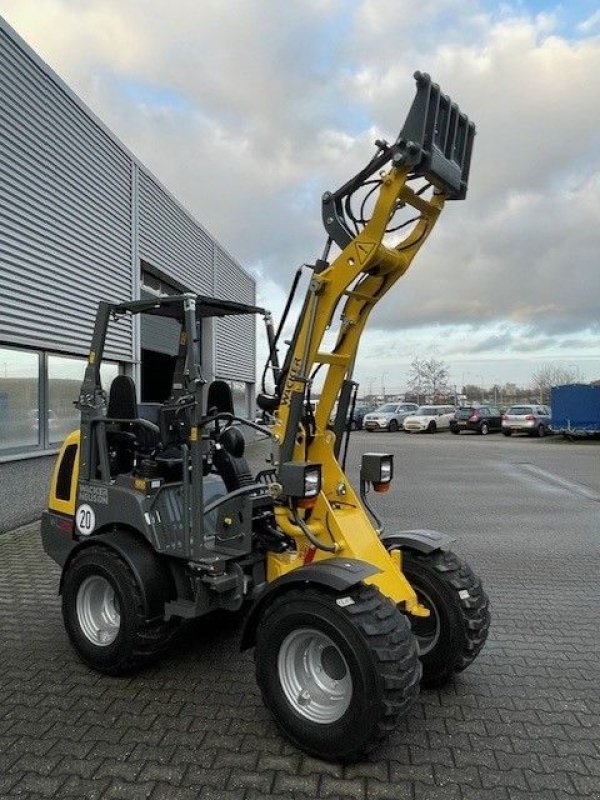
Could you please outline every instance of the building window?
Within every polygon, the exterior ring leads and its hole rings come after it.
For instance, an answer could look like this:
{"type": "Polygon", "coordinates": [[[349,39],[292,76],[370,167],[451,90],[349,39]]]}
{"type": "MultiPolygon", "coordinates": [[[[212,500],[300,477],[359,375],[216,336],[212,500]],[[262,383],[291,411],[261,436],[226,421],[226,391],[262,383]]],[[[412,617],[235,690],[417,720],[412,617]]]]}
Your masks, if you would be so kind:
{"type": "MultiPolygon", "coordinates": [[[[50,446],[60,444],[69,433],[79,427],[80,415],[73,402],[78,398],[87,362],[85,359],[53,355],[49,355],[47,371],[48,375],[48,399],[46,413],[48,436],[48,442],[50,446]]],[[[108,392],[113,379],[118,373],[118,365],[110,362],[102,362],[100,369],[101,382],[104,390],[108,392]]]]}
{"type": "MultiPolygon", "coordinates": [[[[33,453],[37,450],[56,449],[70,432],[79,427],[79,413],[74,404],[78,397],[86,365],[85,359],[6,347],[0,347],[0,455],[9,455],[33,453]]],[[[119,364],[105,361],[100,370],[102,386],[108,392],[113,379],[119,372],[119,364]]]]}
{"type": "Polygon", "coordinates": [[[58,445],[67,435],[79,425],[79,413],[73,403],[78,397],[86,365],[86,360],[60,356],[48,355],[48,400],[46,412],[49,445],[58,445]]]}
{"type": "Polygon", "coordinates": [[[0,348],[0,451],[39,446],[40,440],[39,403],[40,393],[39,389],[40,355],[36,352],[31,352],[7,348],[0,348]]]}

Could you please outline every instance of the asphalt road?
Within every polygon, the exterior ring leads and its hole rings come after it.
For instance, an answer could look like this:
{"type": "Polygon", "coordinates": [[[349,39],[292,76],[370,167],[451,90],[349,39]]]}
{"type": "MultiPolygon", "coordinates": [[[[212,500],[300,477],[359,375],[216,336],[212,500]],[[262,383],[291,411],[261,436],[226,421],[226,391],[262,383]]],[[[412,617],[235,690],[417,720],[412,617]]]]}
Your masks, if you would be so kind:
{"type": "Polygon", "coordinates": [[[374,434],[356,433],[349,458],[349,471],[355,478],[361,451],[393,452],[396,476],[392,492],[375,499],[388,528],[434,528],[456,536],[456,549],[483,579],[493,605],[493,620],[487,645],[475,663],[444,690],[423,692],[417,706],[384,746],[363,763],[343,768],[305,757],[281,738],[263,706],[254,682],[252,657],[238,652],[239,625],[205,621],[193,626],[162,662],[138,675],[115,680],[93,673],[78,662],[67,644],[56,594],[59,572],[42,554],[35,525],[0,537],[0,798],[236,798],[330,798],[448,800],[600,798],[600,447],[503,436],[374,434]]]}

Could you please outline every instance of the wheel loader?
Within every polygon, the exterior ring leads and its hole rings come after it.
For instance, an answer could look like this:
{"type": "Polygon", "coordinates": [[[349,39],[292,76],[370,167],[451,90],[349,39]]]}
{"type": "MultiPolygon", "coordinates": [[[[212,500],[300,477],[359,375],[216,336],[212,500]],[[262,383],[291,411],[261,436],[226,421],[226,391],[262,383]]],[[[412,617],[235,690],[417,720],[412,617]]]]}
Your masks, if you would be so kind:
{"type": "Polygon", "coordinates": [[[41,525],[44,550],[63,568],[59,588],[67,636],[82,662],[111,676],[139,668],[164,650],[180,623],[220,610],[244,614],[241,648],[253,648],[258,687],[279,728],[296,746],[318,758],[347,762],[358,759],[389,734],[414,703],[421,686],[443,685],[473,661],[485,642],[489,625],[488,601],[478,577],[450,550],[450,536],[430,530],[383,530],[372,497],[389,489],[395,472],[392,453],[364,453],[357,490],[343,470],[357,385],[352,376],[361,335],[371,310],[403,275],[435,226],[446,201],[466,197],[475,126],[425,73],[416,73],[416,94],[404,125],[393,144],[379,139],[370,162],[338,190],[322,196],[325,250],[312,266],[303,307],[284,358],[280,362],[278,344],[284,321],[275,329],[269,312],[257,307],[192,294],[121,303],[100,302],[79,400],[81,426],[64,441],[52,475],[48,508],[41,525]],[[236,416],[227,383],[205,381],[198,343],[204,319],[256,313],[265,319],[270,354],[258,406],[271,424],[265,427],[236,416]],[[133,379],[117,375],[106,396],[99,374],[108,326],[140,313],[168,319],[178,330],[178,347],[170,395],[164,403],[139,405],[133,379]],[[259,474],[251,469],[245,454],[244,425],[266,432],[272,444],[270,462],[259,474]],[[336,341],[326,345],[326,333],[338,318],[336,341]]]}

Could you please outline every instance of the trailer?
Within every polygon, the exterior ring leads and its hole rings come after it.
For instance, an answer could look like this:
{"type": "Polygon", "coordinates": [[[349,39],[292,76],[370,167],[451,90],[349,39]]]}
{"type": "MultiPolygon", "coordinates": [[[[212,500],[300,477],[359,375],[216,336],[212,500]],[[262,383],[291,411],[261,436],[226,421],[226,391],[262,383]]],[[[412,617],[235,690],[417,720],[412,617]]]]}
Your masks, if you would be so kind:
{"type": "Polygon", "coordinates": [[[570,384],[552,387],[551,392],[551,406],[552,410],[551,423],[551,429],[557,433],[561,433],[567,438],[600,436],[600,386],[588,384],[570,384]]]}

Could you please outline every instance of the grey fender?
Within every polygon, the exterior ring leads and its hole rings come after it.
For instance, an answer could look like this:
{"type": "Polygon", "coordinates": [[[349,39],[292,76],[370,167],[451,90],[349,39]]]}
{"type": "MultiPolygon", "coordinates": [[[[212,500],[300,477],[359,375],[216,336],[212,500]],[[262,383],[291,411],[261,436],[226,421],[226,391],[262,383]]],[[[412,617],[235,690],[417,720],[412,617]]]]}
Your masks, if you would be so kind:
{"type": "Polygon", "coordinates": [[[163,560],[140,535],[127,529],[96,534],[81,542],[70,552],[61,576],[59,593],[62,593],[63,577],[75,555],[92,546],[102,546],[117,553],[128,565],[139,587],[144,608],[146,619],[163,618],[165,602],[173,597],[173,585],[169,570],[163,560]]]}
{"type": "Polygon", "coordinates": [[[241,650],[251,648],[255,643],[256,632],[262,613],[273,599],[291,588],[306,587],[310,585],[322,586],[337,592],[342,592],[358,584],[366,578],[381,571],[378,567],[363,561],[355,559],[331,558],[296,569],[278,578],[259,593],[245,621],[241,638],[241,650]]]}
{"type": "Polygon", "coordinates": [[[408,548],[427,555],[437,550],[446,550],[455,539],[448,534],[437,531],[422,529],[384,533],[381,537],[381,542],[390,550],[390,545],[394,545],[400,549],[408,548]]]}

